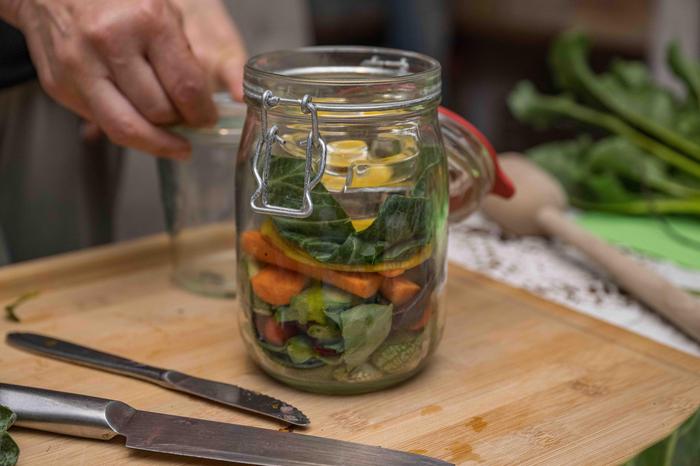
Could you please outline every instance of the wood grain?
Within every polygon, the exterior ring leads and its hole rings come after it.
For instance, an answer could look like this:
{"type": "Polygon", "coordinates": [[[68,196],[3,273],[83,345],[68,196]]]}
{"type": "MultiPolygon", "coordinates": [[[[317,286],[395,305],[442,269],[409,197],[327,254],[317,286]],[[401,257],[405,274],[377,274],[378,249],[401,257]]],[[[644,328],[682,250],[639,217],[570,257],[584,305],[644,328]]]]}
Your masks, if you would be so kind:
{"type": "MultiPolygon", "coordinates": [[[[427,454],[460,464],[528,464],[577,465],[618,464],[648,444],[664,436],[700,405],[700,360],[454,266],[450,268],[448,322],[442,344],[428,368],[416,378],[396,388],[362,396],[338,397],[313,395],[290,389],[268,378],[248,360],[238,333],[235,301],[203,298],[178,289],[170,283],[166,242],[164,237],[151,238],[8,267],[0,269],[0,305],[5,305],[26,291],[40,290],[39,296],[24,303],[17,311],[22,323],[0,321],[1,333],[18,330],[42,332],[146,362],[260,390],[299,406],[313,421],[308,433],[427,454]]],[[[2,344],[0,352],[0,380],[123,400],[135,408],[278,429],[278,424],[131,379],[29,355],[2,344]]],[[[175,457],[129,451],[119,438],[109,442],[76,439],[16,428],[11,431],[22,449],[20,465],[204,464],[175,457]]]]}

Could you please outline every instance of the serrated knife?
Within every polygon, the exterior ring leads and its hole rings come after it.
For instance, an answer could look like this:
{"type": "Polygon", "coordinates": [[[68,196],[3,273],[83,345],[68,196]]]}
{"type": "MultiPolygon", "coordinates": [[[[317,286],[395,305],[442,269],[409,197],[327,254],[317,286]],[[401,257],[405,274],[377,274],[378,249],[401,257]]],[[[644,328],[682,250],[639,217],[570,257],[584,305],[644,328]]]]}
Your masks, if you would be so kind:
{"type": "Polygon", "coordinates": [[[9,407],[17,416],[16,425],[41,430],[81,437],[107,440],[119,435],[126,438],[126,446],[134,449],[262,466],[292,465],[297,466],[348,466],[405,466],[409,465],[442,466],[450,464],[430,457],[371,446],[311,436],[137,410],[122,402],[80,395],[0,383],[0,404],[9,407]]]}
{"type": "Polygon", "coordinates": [[[26,350],[32,353],[136,378],[157,384],[163,387],[200,397],[226,405],[274,418],[294,425],[305,426],[309,425],[309,419],[297,408],[272,397],[230,384],[212,381],[192,376],[176,371],[155,367],[51,337],[32,333],[13,332],[8,334],[6,338],[7,343],[16,348],[26,350]]]}

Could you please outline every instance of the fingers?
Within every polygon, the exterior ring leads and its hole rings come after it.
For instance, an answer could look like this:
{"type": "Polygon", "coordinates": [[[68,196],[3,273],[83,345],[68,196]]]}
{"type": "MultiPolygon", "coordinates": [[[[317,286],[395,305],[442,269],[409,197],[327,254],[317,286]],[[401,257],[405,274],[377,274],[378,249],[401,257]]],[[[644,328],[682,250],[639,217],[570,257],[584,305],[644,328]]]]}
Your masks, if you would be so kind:
{"type": "Polygon", "coordinates": [[[153,125],[146,120],[119,91],[111,81],[104,79],[84,83],[85,99],[96,122],[100,127],[114,143],[133,148],[158,156],[183,159],[188,157],[190,152],[190,145],[186,140],[153,125]]]}
{"type": "Polygon", "coordinates": [[[180,26],[167,29],[168,34],[160,33],[149,44],[146,52],[149,61],[152,65],[158,78],[167,92],[170,99],[186,123],[192,126],[207,126],[215,124],[217,120],[217,113],[208,84],[207,76],[192,52],[180,26]]]}
{"type": "Polygon", "coordinates": [[[125,60],[117,62],[113,61],[109,63],[110,70],[118,88],[141,114],[152,123],[159,125],[175,124],[180,118],[178,112],[170,101],[166,93],[149,63],[135,50],[126,56],[125,60]]]}
{"type": "Polygon", "coordinates": [[[219,63],[217,72],[218,78],[235,100],[239,101],[243,101],[243,68],[245,59],[245,55],[241,54],[226,54],[219,63]]]}

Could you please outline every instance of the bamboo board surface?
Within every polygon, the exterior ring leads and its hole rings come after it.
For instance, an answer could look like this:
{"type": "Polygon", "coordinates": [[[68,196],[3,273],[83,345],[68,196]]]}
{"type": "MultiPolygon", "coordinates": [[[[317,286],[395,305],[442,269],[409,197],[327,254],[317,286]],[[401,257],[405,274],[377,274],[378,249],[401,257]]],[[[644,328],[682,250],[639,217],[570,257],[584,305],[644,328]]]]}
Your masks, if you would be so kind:
{"type": "MultiPolygon", "coordinates": [[[[156,237],[0,268],[0,305],[8,304],[27,291],[39,291],[39,295],[18,307],[19,324],[0,319],[0,334],[15,330],[40,332],[115,353],[144,362],[242,386],[270,394],[302,409],[313,421],[306,433],[426,454],[459,464],[536,464],[569,465],[618,464],[670,431],[700,405],[700,360],[452,265],[447,286],[449,306],[445,336],[429,367],[411,381],[392,389],[366,395],[347,397],[320,396],[292,390],[266,377],[247,357],[238,334],[235,302],[192,295],[173,286],[169,279],[168,252],[165,236],[156,237]]],[[[0,381],[35,386],[121,400],[141,409],[277,429],[279,424],[135,380],[39,357],[10,348],[2,340],[0,352],[0,381]]],[[[221,464],[128,450],[119,437],[108,442],[79,439],[15,428],[11,431],[21,450],[20,465],[221,464]]]]}

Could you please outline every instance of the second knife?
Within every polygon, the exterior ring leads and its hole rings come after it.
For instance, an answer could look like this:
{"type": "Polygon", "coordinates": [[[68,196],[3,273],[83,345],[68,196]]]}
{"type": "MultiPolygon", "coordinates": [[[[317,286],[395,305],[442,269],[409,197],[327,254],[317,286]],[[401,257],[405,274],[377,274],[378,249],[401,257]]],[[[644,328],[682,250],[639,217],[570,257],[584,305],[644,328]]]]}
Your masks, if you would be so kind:
{"type": "Polygon", "coordinates": [[[154,383],[164,387],[277,419],[294,425],[305,426],[309,425],[309,419],[295,407],[271,397],[233,385],[194,377],[177,371],[159,368],[47,336],[31,333],[14,332],[8,334],[6,338],[7,343],[16,348],[61,360],[136,378],[154,383]]]}

